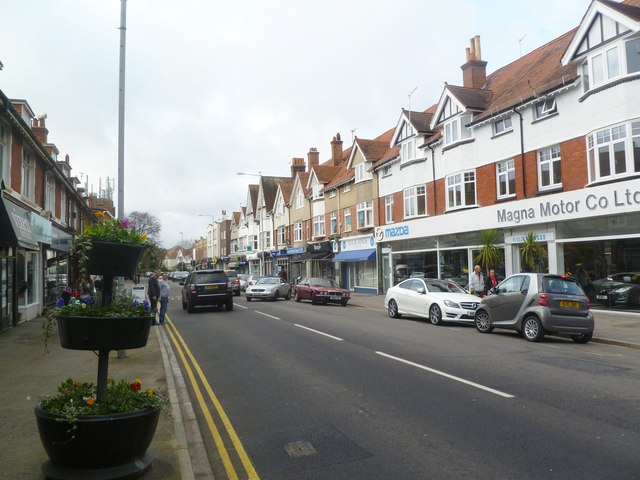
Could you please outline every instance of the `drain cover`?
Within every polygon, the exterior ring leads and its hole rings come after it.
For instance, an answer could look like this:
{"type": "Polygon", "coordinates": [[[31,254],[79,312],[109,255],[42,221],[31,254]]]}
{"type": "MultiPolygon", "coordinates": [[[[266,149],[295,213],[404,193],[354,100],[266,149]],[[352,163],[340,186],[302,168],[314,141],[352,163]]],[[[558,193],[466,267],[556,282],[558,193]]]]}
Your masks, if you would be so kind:
{"type": "Polygon", "coordinates": [[[316,449],[309,442],[305,441],[299,441],[295,442],[292,442],[285,445],[285,449],[288,455],[292,458],[296,458],[309,456],[317,454],[316,449]]]}

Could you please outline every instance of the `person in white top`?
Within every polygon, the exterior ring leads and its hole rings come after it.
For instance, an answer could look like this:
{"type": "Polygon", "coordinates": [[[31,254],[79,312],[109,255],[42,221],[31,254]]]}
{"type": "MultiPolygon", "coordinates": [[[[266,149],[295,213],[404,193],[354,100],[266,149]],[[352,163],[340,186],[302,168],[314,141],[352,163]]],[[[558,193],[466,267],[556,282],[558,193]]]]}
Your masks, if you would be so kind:
{"type": "Polygon", "coordinates": [[[470,275],[469,286],[469,293],[482,297],[484,297],[485,293],[485,281],[480,265],[475,265],[474,272],[470,275]]]}

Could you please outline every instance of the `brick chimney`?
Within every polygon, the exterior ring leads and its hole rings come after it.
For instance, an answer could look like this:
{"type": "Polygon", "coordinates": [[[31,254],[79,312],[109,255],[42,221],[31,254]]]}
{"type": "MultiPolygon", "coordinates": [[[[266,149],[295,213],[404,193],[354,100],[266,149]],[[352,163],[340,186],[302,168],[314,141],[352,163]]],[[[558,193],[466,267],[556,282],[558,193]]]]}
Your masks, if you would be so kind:
{"type": "Polygon", "coordinates": [[[481,60],[480,36],[476,34],[470,41],[470,47],[466,48],[466,63],[461,66],[463,73],[463,86],[469,88],[481,89],[484,85],[486,80],[486,68],[487,62],[481,60]]]}
{"type": "Polygon", "coordinates": [[[319,153],[316,147],[311,147],[307,155],[308,159],[307,166],[307,171],[310,171],[313,166],[315,165],[319,165],[319,153]]]}
{"type": "Polygon", "coordinates": [[[298,173],[304,173],[305,171],[305,162],[304,158],[300,157],[296,158],[294,157],[291,161],[291,178],[295,178],[298,173]]]}
{"type": "Polygon", "coordinates": [[[343,151],[341,138],[339,132],[333,138],[331,144],[332,164],[337,167],[342,161],[343,157],[343,151]]]}
{"type": "Polygon", "coordinates": [[[43,145],[47,143],[48,134],[48,130],[45,125],[45,119],[47,118],[46,114],[37,117],[33,119],[32,126],[32,130],[39,142],[43,145]]]}

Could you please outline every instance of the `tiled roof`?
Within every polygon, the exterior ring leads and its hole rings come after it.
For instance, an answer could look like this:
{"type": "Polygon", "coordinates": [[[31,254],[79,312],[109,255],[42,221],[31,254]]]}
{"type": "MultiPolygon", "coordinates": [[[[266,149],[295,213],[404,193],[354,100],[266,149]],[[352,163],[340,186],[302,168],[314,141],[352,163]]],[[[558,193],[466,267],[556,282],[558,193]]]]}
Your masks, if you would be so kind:
{"type": "Polygon", "coordinates": [[[291,199],[291,194],[293,189],[294,179],[289,177],[287,177],[282,179],[280,183],[280,187],[285,204],[289,204],[291,199]]]}
{"type": "Polygon", "coordinates": [[[317,178],[320,183],[325,184],[329,182],[339,171],[341,167],[326,165],[316,165],[312,167],[313,172],[314,171],[317,178]]]}
{"type": "Polygon", "coordinates": [[[616,2],[611,0],[598,0],[603,4],[635,20],[640,20],[640,0],[627,0],[621,3],[616,2]]]}
{"type": "Polygon", "coordinates": [[[259,187],[259,185],[255,184],[251,184],[247,187],[249,187],[249,193],[251,204],[252,211],[254,216],[257,210],[257,202],[259,187]]]}
{"type": "Polygon", "coordinates": [[[353,168],[349,169],[346,168],[346,164],[340,167],[340,168],[337,174],[333,178],[325,187],[322,191],[327,191],[331,189],[347,183],[355,177],[355,171],[353,168]]]}
{"type": "Polygon", "coordinates": [[[166,251],[165,258],[170,259],[176,259],[177,257],[178,252],[181,250],[181,246],[174,246],[172,247],[166,251]]]}
{"type": "Polygon", "coordinates": [[[384,155],[377,161],[373,163],[372,168],[375,169],[396,158],[400,155],[400,146],[395,146],[387,149],[384,155]]]}
{"type": "Polygon", "coordinates": [[[291,177],[283,177],[263,176],[261,178],[263,195],[264,197],[265,207],[268,212],[272,210],[276,195],[277,191],[279,185],[282,180],[289,180],[291,177]]]}
{"type": "Polygon", "coordinates": [[[360,139],[356,139],[355,142],[358,147],[362,153],[366,161],[373,162],[379,160],[385,153],[389,148],[388,142],[371,140],[360,139]]]}
{"type": "Polygon", "coordinates": [[[484,111],[491,103],[493,92],[488,90],[463,87],[451,85],[448,85],[447,88],[464,106],[471,110],[484,111]]]}
{"type": "Polygon", "coordinates": [[[419,133],[426,133],[430,132],[430,124],[433,116],[433,112],[426,113],[428,111],[422,112],[410,111],[402,109],[409,119],[410,117],[410,122],[415,129],[419,133]]]}

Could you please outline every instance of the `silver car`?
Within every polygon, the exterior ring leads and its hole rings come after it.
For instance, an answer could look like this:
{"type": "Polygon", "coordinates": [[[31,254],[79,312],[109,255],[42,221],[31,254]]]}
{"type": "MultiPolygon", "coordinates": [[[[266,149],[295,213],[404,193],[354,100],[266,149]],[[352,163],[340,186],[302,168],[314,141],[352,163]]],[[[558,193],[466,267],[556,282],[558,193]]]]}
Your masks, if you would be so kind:
{"type": "Polygon", "coordinates": [[[248,286],[245,292],[245,295],[248,302],[254,299],[267,299],[276,300],[281,297],[287,300],[291,299],[291,284],[283,279],[278,277],[261,277],[255,284],[248,286]]]}
{"type": "Polygon", "coordinates": [[[480,333],[489,333],[495,328],[517,330],[527,341],[536,342],[542,340],[545,334],[568,335],[577,343],[585,343],[591,340],[594,328],[594,318],[589,306],[589,300],[575,278],[552,274],[528,273],[519,273],[506,278],[490,294],[483,298],[475,314],[475,326],[480,333]]]}

